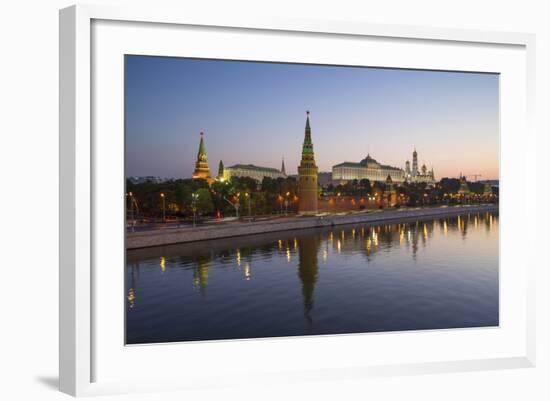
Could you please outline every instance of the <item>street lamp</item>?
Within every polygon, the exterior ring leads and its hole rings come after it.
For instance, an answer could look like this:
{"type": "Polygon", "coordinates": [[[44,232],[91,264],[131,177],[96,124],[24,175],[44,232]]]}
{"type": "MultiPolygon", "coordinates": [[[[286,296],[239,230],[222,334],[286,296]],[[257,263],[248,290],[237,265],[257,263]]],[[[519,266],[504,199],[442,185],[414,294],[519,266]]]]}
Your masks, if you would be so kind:
{"type": "Polygon", "coordinates": [[[163,222],[166,222],[165,209],[165,195],[166,194],[162,193],[160,195],[162,199],[162,203],[163,217],[163,222]]]}
{"type": "Polygon", "coordinates": [[[192,202],[193,220],[193,227],[196,227],[196,212],[197,208],[196,206],[196,202],[199,196],[197,193],[192,193],[192,202]]]}
{"type": "Polygon", "coordinates": [[[236,214],[236,218],[239,219],[239,210],[240,206],[239,199],[239,195],[238,193],[235,197],[235,201],[232,201],[227,198],[224,195],[223,199],[227,201],[232,207],[234,207],[236,214]]]}
{"type": "Polygon", "coordinates": [[[251,217],[251,197],[249,193],[247,192],[246,191],[245,196],[248,200],[248,216],[251,217]]]}
{"type": "Polygon", "coordinates": [[[134,232],[135,230],[134,225],[135,227],[134,210],[134,201],[133,194],[134,193],[130,192],[128,194],[130,198],[130,205],[131,223],[131,231],[134,232]]]}
{"type": "Polygon", "coordinates": [[[290,192],[288,192],[286,193],[285,202],[285,215],[289,214],[288,213],[288,205],[289,201],[288,198],[290,194],[290,192]]]}

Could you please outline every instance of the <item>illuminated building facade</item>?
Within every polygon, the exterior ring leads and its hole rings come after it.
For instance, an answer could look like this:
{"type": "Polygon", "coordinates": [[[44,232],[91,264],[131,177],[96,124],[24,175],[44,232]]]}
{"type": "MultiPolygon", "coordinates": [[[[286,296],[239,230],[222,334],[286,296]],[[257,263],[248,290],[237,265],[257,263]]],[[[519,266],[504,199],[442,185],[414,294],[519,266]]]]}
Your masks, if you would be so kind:
{"type": "Polygon", "coordinates": [[[332,180],[335,185],[344,184],[349,181],[367,179],[371,182],[385,182],[389,175],[394,183],[401,183],[405,181],[405,172],[399,168],[381,164],[369,155],[358,163],[354,162],[343,162],[332,167],[332,180]]]}
{"type": "Polygon", "coordinates": [[[232,177],[248,177],[256,180],[260,182],[266,177],[274,179],[287,177],[285,173],[277,169],[268,167],[256,166],[252,164],[237,164],[232,166],[226,167],[223,170],[223,179],[228,180],[232,177]]]}
{"type": "Polygon", "coordinates": [[[298,189],[299,195],[299,205],[298,209],[300,214],[316,214],[318,211],[318,168],[315,161],[314,155],[309,116],[309,112],[308,110],[306,120],[305,135],[302,150],[302,156],[300,164],[298,167],[299,183],[298,189]]]}

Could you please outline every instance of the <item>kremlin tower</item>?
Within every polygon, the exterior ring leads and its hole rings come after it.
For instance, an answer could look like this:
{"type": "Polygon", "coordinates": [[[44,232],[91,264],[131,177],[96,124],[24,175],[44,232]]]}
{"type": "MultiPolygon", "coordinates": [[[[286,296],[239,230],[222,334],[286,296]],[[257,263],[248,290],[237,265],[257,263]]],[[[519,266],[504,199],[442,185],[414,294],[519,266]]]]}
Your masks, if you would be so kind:
{"type": "Polygon", "coordinates": [[[317,181],[318,177],[318,168],[316,165],[314,157],[313,144],[311,138],[311,131],[309,117],[309,111],[307,111],[305,134],[302,151],[302,156],[300,164],[298,168],[299,182],[298,193],[299,191],[299,214],[316,214],[318,210],[318,185],[317,181]]]}
{"type": "Polygon", "coordinates": [[[206,179],[210,184],[213,180],[210,174],[210,170],[208,164],[207,156],[204,144],[204,135],[202,131],[200,134],[200,140],[199,149],[197,157],[197,160],[195,164],[195,169],[192,175],[192,179],[206,179]]]}

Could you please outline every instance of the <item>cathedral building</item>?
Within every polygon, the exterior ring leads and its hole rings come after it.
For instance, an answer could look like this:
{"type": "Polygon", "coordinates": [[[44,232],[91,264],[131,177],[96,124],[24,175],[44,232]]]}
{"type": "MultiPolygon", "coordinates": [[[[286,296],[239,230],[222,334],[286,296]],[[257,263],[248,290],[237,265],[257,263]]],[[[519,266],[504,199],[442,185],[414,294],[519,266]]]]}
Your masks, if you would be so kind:
{"type": "Polygon", "coordinates": [[[197,156],[197,160],[195,164],[195,169],[192,175],[192,179],[202,179],[206,180],[210,183],[213,182],[213,178],[211,176],[206,153],[204,142],[204,133],[201,131],[200,136],[199,150],[197,156]]]}
{"type": "Polygon", "coordinates": [[[298,168],[299,184],[298,188],[299,196],[299,214],[316,214],[318,210],[318,168],[315,161],[314,155],[309,116],[309,111],[307,111],[305,134],[302,150],[302,156],[300,164],[298,168]]]}
{"type": "Polygon", "coordinates": [[[411,168],[411,164],[409,160],[406,161],[405,166],[405,181],[412,183],[426,183],[431,185],[435,183],[435,177],[433,167],[429,172],[425,164],[423,164],[419,171],[418,164],[418,154],[415,147],[412,156],[412,170],[411,168]]]}

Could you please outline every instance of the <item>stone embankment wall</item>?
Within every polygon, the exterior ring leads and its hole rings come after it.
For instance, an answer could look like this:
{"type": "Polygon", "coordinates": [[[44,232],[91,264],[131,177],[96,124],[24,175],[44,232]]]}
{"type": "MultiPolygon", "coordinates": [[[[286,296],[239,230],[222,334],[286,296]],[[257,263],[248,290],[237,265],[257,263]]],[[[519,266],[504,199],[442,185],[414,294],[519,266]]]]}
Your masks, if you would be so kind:
{"type": "Polygon", "coordinates": [[[131,233],[127,233],[126,240],[126,249],[132,249],[223,238],[248,235],[252,235],[272,232],[350,224],[397,222],[404,222],[413,219],[448,217],[468,213],[493,212],[498,211],[498,205],[481,205],[479,206],[458,206],[442,208],[406,209],[387,210],[374,212],[334,216],[290,218],[270,221],[242,222],[222,223],[218,225],[205,226],[193,228],[171,229],[131,233]]]}

